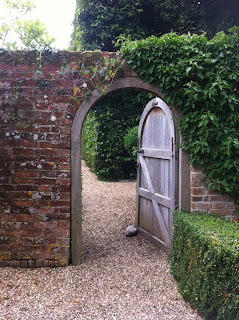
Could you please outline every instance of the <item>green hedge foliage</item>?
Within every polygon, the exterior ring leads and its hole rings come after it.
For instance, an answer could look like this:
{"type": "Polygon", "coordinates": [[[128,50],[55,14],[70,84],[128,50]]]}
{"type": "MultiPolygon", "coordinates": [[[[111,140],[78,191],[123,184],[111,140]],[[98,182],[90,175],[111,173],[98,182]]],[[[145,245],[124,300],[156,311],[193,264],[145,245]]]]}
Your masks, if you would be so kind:
{"type": "Polygon", "coordinates": [[[88,167],[90,167],[93,173],[96,170],[95,165],[96,147],[97,137],[98,123],[94,112],[90,112],[87,116],[86,120],[83,127],[82,134],[82,140],[81,147],[82,157],[85,161],[88,167]]]}
{"type": "Polygon", "coordinates": [[[180,108],[183,118],[180,128],[185,141],[182,145],[182,149],[189,151],[192,165],[200,165],[207,178],[205,182],[208,187],[217,190],[222,193],[229,193],[239,203],[239,71],[239,28],[233,27],[228,35],[223,32],[218,33],[210,42],[204,35],[200,36],[188,34],[180,36],[174,33],[166,34],[159,38],[153,36],[141,41],[127,41],[122,44],[121,51],[128,63],[145,81],[159,86],[163,92],[165,101],[180,108]]]}
{"type": "Polygon", "coordinates": [[[136,126],[131,129],[129,129],[127,133],[124,137],[124,146],[130,157],[131,155],[132,159],[132,160],[137,161],[137,150],[138,132],[138,126],[136,126]]]}
{"type": "Polygon", "coordinates": [[[178,281],[179,285],[179,290],[183,297],[190,302],[191,306],[202,312],[207,319],[220,320],[239,320],[239,228],[237,223],[216,215],[207,215],[204,213],[196,213],[176,212],[174,215],[174,227],[173,244],[170,258],[171,262],[171,272],[178,281]]]}
{"type": "Polygon", "coordinates": [[[166,33],[171,31],[183,33],[190,31],[197,33],[205,32],[208,36],[212,37],[219,30],[226,30],[239,22],[239,8],[236,0],[229,1],[215,0],[200,1],[184,0],[182,1],[168,0],[76,0],[76,7],[74,23],[74,30],[72,35],[71,50],[90,50],[99,49],[103,51],[114,51],[114,43],[116,38],[122,34],[126,34],[130,36],[132,40],[145,38],[150,35],[157,35],[166,33]]]}
{"type": "Polygon", "coordinates": [[[105,96],[88,115],[84,124],[83,130],[82,151],[83,158],[94,173],[102,180],[114,180],[135,178],[136,174],[136,166],[134,157],[125,150],[124,143],[124,137],[128,130],[137,125],[139,122],[140,117],[145,106],[152,97],[151,94],[135,91],[137,90],[127,90],[119,91],[105,96]]]}

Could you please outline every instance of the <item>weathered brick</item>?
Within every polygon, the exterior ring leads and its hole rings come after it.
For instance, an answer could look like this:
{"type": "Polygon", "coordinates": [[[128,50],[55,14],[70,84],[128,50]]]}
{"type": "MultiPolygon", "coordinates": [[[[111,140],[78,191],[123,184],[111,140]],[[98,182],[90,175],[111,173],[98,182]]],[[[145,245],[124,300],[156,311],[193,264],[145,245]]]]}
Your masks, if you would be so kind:
{"type": "Polygon", "coordinates": [[[54,152],[54,156],[62,156],[67,155],[65,156],[70,156],[70,150],[61,150],[55,149],[54,152]]]}
{"type": "Polygon", "coordinates": [[[194,179],[196,180],[191,180],[191,184],[190,182],[191,187],[203,187],[201,181],[199,180],[194,179]]]}
{"type": "MultiPolygon", "coordinates": [[[[57,255],[53,253],[51,253],[47,251],[45,251],[45,248],[39,248],[41,247],[37,248],[42,251],[37,252],[33,252],[32,255],[32,259],[37,260],[41,259],[50,260],[55,260],[56,257],[57,259],[57,255]]],[[[49,250],[49,247],[46,249],[49,250]]]]}
{"type": "Polygon", "coordinates": [[[225,209],[226,207],[226,203],[224,202],[213,202],[212,204],[212,208],[215,209],[225,209]]]}
{"type": "Polygon", "coordinates": [[[35,268],[36,266],[36,260],[30,260],[29,258],[28,263],[28,267],[31,268],[35,268]]]}
{"type": "Polygon", "coordinates": [[[52,192],[70,192],[70,185],[64,185],[58,186],[60,185],[56,186],[57,185],[53,186],[52,187],[52,192]]]}
{"type": "Polygon", "coordinates": [[[22,237],[37,237],[41,236],[42,232],[41,229],[33,229],[29,228],[31,229],[26,229],[22,230],[22,228],[17,234],[21,236],[22,237]]]}
{"type": "Polygon", "coordinates": [[[16,171],[15,174],[16,177],[28,177],[33,178],[38,176],[38,173],[35,171],[16,171]]]}
{"type": "Polygon", "coordinates": [[[32,201],[22,200],[17,200],[19,201],[15,201],[15,205],[18,207],[31,207],[32,205],[32,201]]]}
{"type": "Polygon", "coordinates": [[[16,68],[18,69],[16,70],[25,71],[30,71],[30,70],[32,71],[37,69],[38,68],[37,65],[33,64],[31,65],[21,64],[17,64],[16,68]]]}
{"type": "MultiPolygon", "coordinates": [[[[7,62],[8,56],[4,57],[4,63],[0,62],[0,93],[3,98],[13,93],[17,84],[19,94],[16,103],[6,102],[0,105],[0,175],[1,179],[0,192],[0,254],[5,257],[0,262],[0,266],[31,267],[47,267],[64,266],[68,264],[70,253],[70,168],[70,143],[72,123],[83,97],[77,103],[72,97],[72,89],[75,85],[80,86],[90,75],[85,75],[85,79],[76,79],[77,73],[73,74],[69,72],[63,75],[58,75],[61,68],[62,61],[67,59],[71,67],[76,65],[71,59],[77,60],[77,53],[59,53],[55,55],[56,63],[44,58],[47,53],[43,53],[42,65],[43,73],[39,78],[33,78],[33,70],[37,68],[37,56],[29,51],[24,53],[11,53],[11,62],[7,62]]],[[[191,168],[191,204],[192,210],[201,210],[209,212],[216,211],[220,214],[229,215],[236,209],[232,200],[226,196],[220,196],[216,192],[208,191],[202,184],[201,180],[204,176],[201,171],[200,167],[191,168]]],[[[125,71],[126,75],[136,76],[128,67],[125,71]]],[[[97,59],[102,58],[102,52],[97,53],[97,59]]],[[[125,76],[123,72],[116,76],[125,76]]],[[[108,52],[103,55],[110,56],[108,52]]]]}
{"type": "Polygon", "coordinates": [[[62,186],[62,185],[67,186],[65,185],[70,185],[70,179],[68,178],[66,179],[60,179],[57,181],[57,185],[62,186]]]}
{"type": "Polygon", "coordinates": [[[70,230],[65,229],[63,228],[61,229],[57,228],[59,229],[54,229],[53,231],[53,235],[56,236],[66,237],[70,235],[70,230]]]}
{"type": "Polygon", "coordinates": [[[203,210],[201,211],[209,210],[211,207],[211,203],[209,202],[194,202],[196,203],[192,203],[192,209],[196,210],[200,210],[198,211],[203,210]]]}
{"type": "Polygon", "coordinates": [[[39,189],[40,192],[51,192],[52,191],[52,187],[50,186],[40,186],[39,189]]]}
{"type": "Polygon", "coordinates": [[[28,261],[26,260],[21,260],[20,262],[20,266],[25,268],[28,267],[28,261]]]}
{"type": "Polygon", "coordinates": [[[36,261],[36,266],[37,268],[44,267],[44,260],[43,259],[39,259],[37,260],[36,261]]]}
{"type": "Polygon", "coordinates": [[[70,193],[68,193],[64,192],[66,193],[61,193],[60,196],[60,200],[67,200],[65,199],[70,200],[70,193]]]}
{"type": "Polygon", "coordinates": [[[21,266],[20,261],[21,260],[13,260],[9,262],[9,266],[12,267],[20,267],[21,266]]]}
{"type": "Polygon", "coordinates": [[[49,267],[49,260],[44,260],[43,263],[44,268],[45,267],[49,267]]]}
{"type": "Polygon", "coordinates": [[[228,215],[232,214],[231,213],[231,210],[223,209],[212,209],[211,208],[210,213],[215,213],[223,216],[228,215]]]}
{"type": "Polygon", "coordinates": [[[207,189],[203,187],[195,187],[191,188],[191,194],[194,195],[199,195],[204,196],[202,195],[207,195],[207,189]]]}
{"type": "Polygon", "coordinates": [[[70,206],[70,200],[58,200],[56,201],[52,201],[52,207],[61,207],[70,206]]]}
{"type": "Polygon", "coordinates": [[[192,172],[191,175],[191,180],[197,180],[201,181],[201,179],[203,179],[205,177],[203,173],[201,172],[192,172]]]}
{"type": "Polygon", "coordinates": [[[0,263],[0,267],[8,267],[10,263],[10,260],[1,260],[0,263]]]}
{"type": "Polygon", "coordinates": [[[59,221],[57,227],[61,229],[65,229],[69,230],[70,228],[70,221],[59,221]]]}
{"type": "Polygon", "coordinates": [[[208,195],[211,195],[209,196],[214,195],[219,195],[218,191],[214,190],[208,190],[208,195]]]}
{"type": "Polygon", "coordinates": [[[58,169],[63,171],[66,170],[70,170],[70,164],[60,164],[58,167],[58,169]]]}
{"type": "MultiPolygon", "coordinates": [[[[11,170],[1,170],[0,168],[0,176],[3,177],[7,177],[11,176],[12,172],[11,170]]],[[[2,182],[2,179],[1,180],[2,182]]]]}
{"type": "Polygon", "coordinates": [[[61,207],[60,210],[61,215],[62,213],[67,214],[71,215],[70,214],[70,208],[68,207],[61,207]]]}
{"type": "Polygon", "coordinates": [[[14,71],[15,69],[15,65],[13,64],[4,63],[0,63],[0,70],[9,71],[14,71]]]}
{"type": "Polygon", "coordinates": [[[211,201],[216,202],[230,202],[230,199],[228,195],[222,195],[216,194],[218,195],[214,195],[210,196],[211,201]]]}
{"type": "MultiPolygon", "coordinates": [[[[7,185],[1,184],[0,186],[0,190],[3,191],[13,191],[14,190],[14,186],[12,184],[10,185],[9,185],[5,184],[7,185]]],[[[7,181],[8,183],[8,180],[7,181]]]]}
{"type": "Polygon", "coordinates": [[[226,205],[227,209],[236,209],[236,207],[234,203],[232,202],[227,202],[226,205]]]}
{"type": "Polygon", "coordinates": [[[48,186],[55,185],[56,183],[56,179],[48,178],[50,179],[46,178],[39,178],[34,180],[33,179],[33,183],[39,185],[39,186],[41,185],[48,186]]]}

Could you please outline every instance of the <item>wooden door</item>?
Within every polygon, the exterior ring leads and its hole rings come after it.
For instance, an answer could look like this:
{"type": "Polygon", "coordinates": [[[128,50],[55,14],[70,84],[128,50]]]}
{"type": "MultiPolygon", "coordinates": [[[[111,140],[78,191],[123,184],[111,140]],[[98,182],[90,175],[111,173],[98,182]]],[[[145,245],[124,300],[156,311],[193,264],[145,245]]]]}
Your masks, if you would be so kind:
{"type": "Polygon", "coordinates": [[[173,118],[171,110],[165,102],[159,98],[155,98],[148,103],[141,117],[138,135],[138,154],[137,193],[137,220],[136,222],[140,232],[147,238],[168,253],[170,252],[172,234],[173,232],[173,212],[175,208],[175,132],[173,118]]]}

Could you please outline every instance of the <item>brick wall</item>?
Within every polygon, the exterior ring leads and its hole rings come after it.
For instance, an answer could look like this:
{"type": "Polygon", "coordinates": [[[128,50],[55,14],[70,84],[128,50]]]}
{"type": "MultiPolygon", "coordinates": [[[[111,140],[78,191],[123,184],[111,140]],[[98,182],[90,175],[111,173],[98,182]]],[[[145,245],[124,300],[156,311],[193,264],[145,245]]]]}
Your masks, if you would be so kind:
{"type": "MultiPolygon", "coordinates": [[[[87,66],[92,66],[104,56],[115,54],[96,52],[74,53],[69,52],[45,53],[40,57],[33,52],[8,52],[2,51],[0,55],[0,266],[29,267],[56,266],[64,266],[69,263],[70,253],[70,138],[72,122],[83,98],[79,97],[78,103],[73,96],[73,88],[79,88],[86,91],[91,88],[90,78],[91,74],[84,74],[79,77],[78,68],[83,63],[87,66]],[[61,71],[63,65],[69,65],[69,70],[65,72],[61,71]]],[[[219,213],[230,216],[235,208],[229,198],[208,191],[201,184],[200,180],[202,176],[199,169],[193,168],[191,174],[191,206],[193,211],[200,210],[219,213]]],[[[132,71],[126,67],[117,77],[123,77],[132,76],[132,71]]]]}
{"type": "Polygon", "coordinates": [[[201,181],[204,177],[203,173],[201,171],[200,167],[191,167],[191,211],[203,211],[209,213],[217,213],[226,217],[239,221],[239,217],[234,214],[236,207],[231,198],[227,195],[220,195],[217,191],[209,190],[205,187],[203,185],[201,181]]]}
{"type": "Polygon", "coordinates": [[[56,54],[48,53],[40,57],[33,52],[17,52],[13,53],[1,52],[0,57],[0,266],[40,267],[45,266],[63,266],[68,264],[70,256],[70,137],[72,121],[82,99],[77,102],[72,98],[72,87],[80,87],[87,82],[88,75],[83,75],[80,79],[77,68],[74,73],[71,69],[82,64],[94,65],[103,55],[99,52],[74,53],[66,52],[60,52],[56,54]],[[62,73],[62,68],[64,64],[69,64],[71,70],[62,73]],[[39,68],[39,58],[43,67],[39,68]]]}

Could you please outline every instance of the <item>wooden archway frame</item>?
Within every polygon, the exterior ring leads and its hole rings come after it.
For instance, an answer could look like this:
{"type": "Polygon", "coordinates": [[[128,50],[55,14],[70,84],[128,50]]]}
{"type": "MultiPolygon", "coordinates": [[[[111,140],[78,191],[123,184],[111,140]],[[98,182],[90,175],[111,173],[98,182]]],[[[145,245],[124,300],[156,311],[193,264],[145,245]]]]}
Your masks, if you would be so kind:
{"type": "MultiPolygon", "coordinates": [[[[71,261],[73,265],[79,265],[82,261],[82,220],[81,211],[82,207],[81,190],[81,134],[84,121],[89,111],[96,102],[105,95],[99,91],[95,89],[86,100],[83,101],[78,110],[73,121],[71,133],[71,261]]],[[[190,171],[188,154],[179,149],[179,165],[178,194],[178,205],[180,209],[190,210],[190,171]]],[[[130,77],[128,78],[123,78],[115,80],[107,89],[107,93],[128,88],[150,92],[163,99],[163,95],[158,87],[149,84],[144,82],[138,77],[130,77]]],[[[169,105],[176,119],[182,119],[179,111],[175,106],[169,105]]]]}

